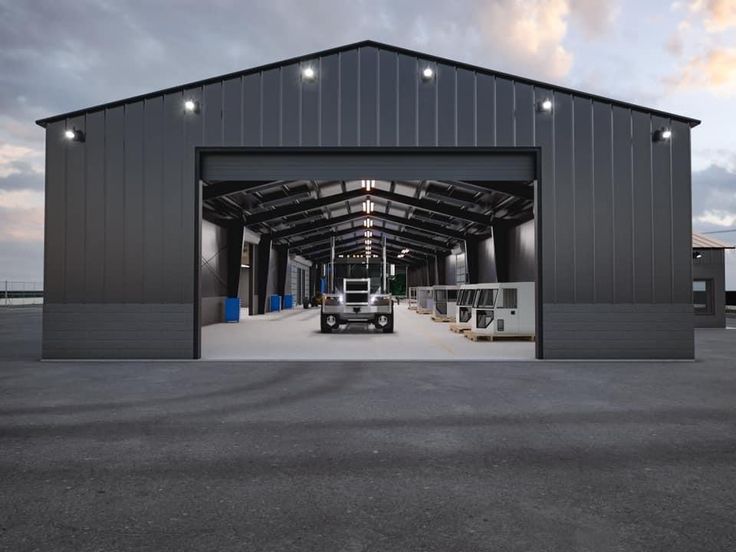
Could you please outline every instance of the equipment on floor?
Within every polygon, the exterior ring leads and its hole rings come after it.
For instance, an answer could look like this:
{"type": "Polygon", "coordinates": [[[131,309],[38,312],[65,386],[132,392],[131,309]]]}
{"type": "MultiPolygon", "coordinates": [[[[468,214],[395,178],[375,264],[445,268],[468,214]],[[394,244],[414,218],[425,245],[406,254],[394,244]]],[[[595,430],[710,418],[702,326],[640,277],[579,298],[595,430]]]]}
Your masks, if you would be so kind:
{"type": "Polygon", "coordinates": [[[391,294],[371,293],[371,278],[351,279],[346,277],[343,281],[342,293],[324,294],[321,310],[321,333],[330,333],[341,325],[356,322],[372,324],[384,333],[393,333],[394,309],[391,294]]]}
{"type": "Polygon", "coordinates": [[[432,319],[436,321],[445,322],[455,321],[458,290],[458,285],[436,285],[432,287],[433,305],[432,319]]]}
{"type": "Polygon", "coordinates": [[[488,336],[495,338],[504,336],[533,338],[535,334],[535,282],[505,282],[494,284],[483,284],[478,287],[477,296],[471,317],[471,328],[466,337],[488,336]]]}
{"type": "Polygon", "coordinates": [[[416,297],[417,305],[416,310],[418,314],[431,314],[433,309],[432,287],[428,286],[416,287],[416,297]]]}
{"type": "Polygon", "coordinates": [[[407,291],[407,301],[409,310],[416,310],[417,306],[417,300],[416,287],[409,287],[407,291]]]}
{"type": "Polygon", "coordinates": [[[452,331],[459,332],[471,329],[472,321],[472,311],[476,304],[480,289],[485,286],[494,286],[497,288],[498,284],[462,284],[459,289],[456,305],[456,314],[455,321],[450,328],[452,331]]]}

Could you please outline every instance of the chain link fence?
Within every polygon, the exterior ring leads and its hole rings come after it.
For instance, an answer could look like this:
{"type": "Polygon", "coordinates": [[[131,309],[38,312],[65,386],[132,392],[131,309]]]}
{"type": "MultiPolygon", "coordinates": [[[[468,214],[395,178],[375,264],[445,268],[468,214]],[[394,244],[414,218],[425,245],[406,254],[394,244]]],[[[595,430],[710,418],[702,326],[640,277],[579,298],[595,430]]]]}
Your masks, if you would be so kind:
{"type": "Polygon", "coordinates": [[[11,306],[39,304],[43,303],[43,282],[23,281],[0,280],[0,307],[11,306]]]}

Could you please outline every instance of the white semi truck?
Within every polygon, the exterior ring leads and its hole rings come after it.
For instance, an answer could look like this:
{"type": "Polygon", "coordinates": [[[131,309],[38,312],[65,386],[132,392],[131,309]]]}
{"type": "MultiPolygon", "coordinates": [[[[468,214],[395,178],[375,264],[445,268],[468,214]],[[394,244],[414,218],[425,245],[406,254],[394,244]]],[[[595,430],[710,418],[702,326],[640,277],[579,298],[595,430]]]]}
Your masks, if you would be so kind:
{"type": "Polygon", "coordinates": [[[379,293],[371,294],[371,280],[367,278],[345,278],[343,282],[342,293],[324,294],[321,310],[321,333],[330,333],[341,325],[352,323],[370,323],[385,333],[393,333],[394,319],[393,301],[390,294],[379,293]]]}

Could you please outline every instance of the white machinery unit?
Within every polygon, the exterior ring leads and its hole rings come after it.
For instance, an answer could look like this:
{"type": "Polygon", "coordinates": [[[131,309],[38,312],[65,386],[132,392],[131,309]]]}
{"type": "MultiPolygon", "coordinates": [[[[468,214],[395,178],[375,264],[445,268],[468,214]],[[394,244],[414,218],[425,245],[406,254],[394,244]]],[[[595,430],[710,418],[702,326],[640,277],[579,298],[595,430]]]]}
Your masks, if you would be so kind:
{"type": "Polygon", "coordinates": [[[416,298],[417,306],[416,310],[418,314],[431,314],[433,310],[433,304],[432,287],[428,286],[416,287],[416,298]]]}
{"type": "Polygon", "coordinates": [[[506,282],[508,283],[488,284],[480,285],[471,318],[471,334],[488,336],[535,337],[535,282],[506,282]]]}
{"type": "Polygon", "coordinates": [[[472,324],[472,310],[475,307],[480,288],[495,286],[497,288],[499,284],[465,284],[460,286],[456,306],[455,328],[460,329],[470,329],[472,324]]]}
{"type": "Polygon", "coordinates": [[[417,296],[416,287],[409,287],[407,291],[407,295],[408,309],[412,310],[416,310],[417,306],[417,296]]]}
{"type": "Polygon", "coordinates": [[[432,287],[433,309],[432,315],[434,319],[445,321],[454,321],[456,316],[456,310],[458,291],[458,285],[436,285],[432,287]]]}

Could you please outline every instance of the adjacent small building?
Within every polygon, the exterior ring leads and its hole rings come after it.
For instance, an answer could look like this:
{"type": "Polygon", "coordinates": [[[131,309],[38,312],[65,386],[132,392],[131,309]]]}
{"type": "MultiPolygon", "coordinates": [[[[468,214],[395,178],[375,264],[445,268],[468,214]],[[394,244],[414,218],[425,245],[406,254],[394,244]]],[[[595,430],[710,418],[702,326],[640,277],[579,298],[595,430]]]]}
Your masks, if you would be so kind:
{"type": "Polygon", "coordinates": [[[695,327],[712,328],[723,328],[726,324],[725,308],[726,304],[725,279],[725,250],[735,248],[713,238],[693,232],[692,240],[693,254],[693,299],[695,318],[695,327]]]}

